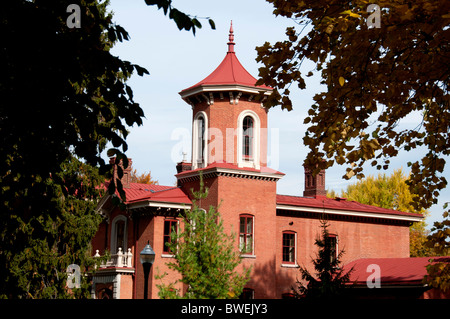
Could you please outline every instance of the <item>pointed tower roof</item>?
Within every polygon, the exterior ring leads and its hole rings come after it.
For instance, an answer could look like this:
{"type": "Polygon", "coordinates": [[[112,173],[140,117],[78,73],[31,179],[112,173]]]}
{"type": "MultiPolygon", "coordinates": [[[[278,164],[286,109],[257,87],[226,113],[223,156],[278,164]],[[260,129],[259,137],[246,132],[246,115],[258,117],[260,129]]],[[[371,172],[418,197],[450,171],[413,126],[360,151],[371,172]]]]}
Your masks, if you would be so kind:
{"type": "Polygon", "coordinates": [[[231,24],[229,34],[228,51],[225,57],[218,67],[209,75],[201,81],[194,85],[186,89],[182,90],[179,94],[184,98],[201,92],[214,91],[224,91],[237,90],[252,93],[257,93],[261,91],[265,91],[267,92],[273,89],[264,85],[260,86],[256,86],[257,79],[250,74],[242,65],[238,59],[234,51],[235,42],[234,41],[234,33],[232,23],[231,24]]]}

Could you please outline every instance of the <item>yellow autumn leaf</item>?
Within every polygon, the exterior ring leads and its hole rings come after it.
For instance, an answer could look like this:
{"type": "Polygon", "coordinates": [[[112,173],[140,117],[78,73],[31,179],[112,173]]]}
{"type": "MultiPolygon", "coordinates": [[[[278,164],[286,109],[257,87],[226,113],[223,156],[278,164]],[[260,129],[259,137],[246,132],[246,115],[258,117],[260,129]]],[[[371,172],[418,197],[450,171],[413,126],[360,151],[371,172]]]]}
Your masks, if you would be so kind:
{"type": "Polygon", "coordinates": [[[329,24],[327,27],[325,32],[328,34],[331,34],[334,28],[334,25],[333,24],[329,24]]]}
{"type": "Polygon", "coordinates": [[[352,12],[351,10],[347,10],[345,11],[344,11],[340,14],[346,14],[352,17],[356,18],[360,18],[360,15],[357,14],[352,12]]]}
{"type": "Polygon", "coordinates": [[[339,83],[342,87],[344,85],[345,81],[346,80],[342,77],[339,77],[339,83]]]}
{"type": "Polygon", "coordinates": [[[349,179],[355,175],[355,172],[352,170],[348,170],[350,171],[346,171],[348,172],[344,175],[346,179],[349,179]]]}

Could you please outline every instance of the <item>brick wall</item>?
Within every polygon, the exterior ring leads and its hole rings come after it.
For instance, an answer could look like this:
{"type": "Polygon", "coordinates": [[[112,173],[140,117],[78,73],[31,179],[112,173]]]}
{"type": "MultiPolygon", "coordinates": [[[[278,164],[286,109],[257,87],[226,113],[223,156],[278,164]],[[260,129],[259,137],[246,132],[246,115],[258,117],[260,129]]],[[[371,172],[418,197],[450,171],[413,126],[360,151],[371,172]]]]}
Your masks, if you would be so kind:
{"type": "Polygon", "coordinates": [[[256,113],[260,120],[261,135],[260,140],[260,166],[266,166],[267,162],[267,110],[261,107],[260,103],[253,101],[248,101],[249,96],[245,94],[241,96],[238,104],[230,104],[230,97],[224,94],[224,99],[221,100],[218,93],[214,93],[214,104],[208,105],[205,101],[195,105],[193,111],[193,117],[194,119],[198,112],[203,111],[207,114],[208,120],[208,128],[210,129],[211,139],[208,143],[209,147],[209,163],[216,162],[220,162],[237,163],[237,131],[236,131],[239,114],[246,110],[250,110],[256,113]]]}
{"type": "MultiPolygon", "coordinates": [[[[150,271],[149,278],[149,284],[148,299],[158,299],[158,291],[157,284],[163,283],[168,284],[174,282],[180,278],[179,274],[175,273],[168,268],[167,264],[174,259],[166,257],[169,255],[163,253],[163,237],[165,216],[143,216],[139,218],[137,249],[138,254],[143,250],[148,240],[155,253],[155,261],[150,271]],[[155,275],[161,275],[165,273],[166,272],[169,274],[162,280],[155,280],[155,275]]],[[[144,293],[144,279],[143,268],[138,255],[136,266],[136,299],[143,299],[144,293]]],[[[177,284],[176,288],[182,288],[181,284],[177,284]]]]}
{"type": "MultiPolygon", "coordinates": [[[[242,265],[236,270],[241,272],[243,267],[252,267],[251,280],[246,286],[255,290],[255,298],[276,298],[274,290],[276,279],[272,272],[267,270],[273,269],[275,265],[275,232],[269,230],[274,228],[276,224],[276,183],[272,181],[257,180],[253,179],[234,177],[218,176],[218,177],[205,179],[205,186],[209,187],[209,197],[198,204],[208,211],[210,204],[216,207],[220,204],[219,211],[224,222],[224,231],[229,234],[233,232],[235,235],[236,251],[239,247],[239,216],[242,214],[248,214],[254,216],[254,250],[253,254],[243,259],[242,265]]],[[[193,187],[198,190],[198,182],[184,183],[184,189],[189,189],[193,187]]]]}
{"type": "MultiPolygon", "coordinates": [[[[395,224],[384,221],[354,220],[337,220],[330,218],[328,230],[330,234],[334,234],[338,236],[338,251],[344,249],[345,253],[342,257],[342,266],[356,259],[367,258],[409,257],[409,228],[407,224],[395,224]]],[[[288,230],[296,232],[297,236],[297,246],[296,254],[297,264],[306,267],[312,273],[314,273],[314,268],[311,260],[316,257],[318,247],[313,243],[321,234],[320,220],[317,218],[296,217],[294,213],[293,216],[277,216],[277,245],[276,252],[277,260],[276,264],[277,282],[276,294],[280,297],[282,293],[290,292],[293,283],[300,273],[297,268],[288,268],[282,266],[282,232],[288,230]]]]}
{"type": "Polygon", "coordinates": [[[133,278],[131,274],[123,274],[121,275],[120,290],[120,299],[132,299],[133,297],[133,278]]]}

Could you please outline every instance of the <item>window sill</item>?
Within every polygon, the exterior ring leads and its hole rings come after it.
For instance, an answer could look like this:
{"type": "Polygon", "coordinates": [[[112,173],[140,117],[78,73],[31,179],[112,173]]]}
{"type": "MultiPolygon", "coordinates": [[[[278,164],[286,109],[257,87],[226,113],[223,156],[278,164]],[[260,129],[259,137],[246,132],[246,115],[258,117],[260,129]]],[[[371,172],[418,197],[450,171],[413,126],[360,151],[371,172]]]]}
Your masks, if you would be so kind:
{"type": "Polygon", "coordinates": [[[176,255],[170,254],[161,254],[161,258],[174,258],[175,256],[176,255]]]}
{"type": "Polygon", "coordinates": [[[248,168],[260,169],[260,166],[258,162],[254,160],[250,161],[242,160],[238,162],[238,167],[243,168],[241,167],[248,168]]]}
{"type": "Polygon", "coordinates": [[[251,258],[255,259],[256,257],[256,255],[252,254],[241,254],[240,257],[243,258],[251,258]]]}
{"type": "Polygon", "coordinates": [[[281,264],[281,267],[286,268],[299,268],[299,265],[295,264],[281,264]]]}

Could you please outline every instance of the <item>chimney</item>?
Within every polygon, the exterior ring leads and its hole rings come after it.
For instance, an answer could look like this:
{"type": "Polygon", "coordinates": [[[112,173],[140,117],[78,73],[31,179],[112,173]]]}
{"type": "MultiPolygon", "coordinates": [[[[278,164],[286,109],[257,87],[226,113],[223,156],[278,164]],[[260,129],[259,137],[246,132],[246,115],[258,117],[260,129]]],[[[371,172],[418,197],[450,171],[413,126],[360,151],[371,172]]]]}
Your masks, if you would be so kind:
{"type": "Polygon", "coordinates": [[[321,170],[316,176],[313,176],[311,168],[304,166],[305,178],[305,185],[303,195],[305,197],[313,197],[315,198],[326,197],[325,180],[325,169],[321,170]]]}
{"type": "Polygon", "coordinates": [[[183,158],[181,162],[177,163],[176,167],[177,173],[180,173],[186,171],[192,170],[192,164],[187,162],[186,157],[187,153],[185,152],[183,152],[183,158]]]}
{"type": "MultiPolygon", "coordinates": [[[[118,166],[122,167],[123,171],[123,175],[121,179],[122,184],[124,189],[126,188],[130,188],[131,178],[132,163],[132,159],[128,157],[128,167],[125,169],[123,169],[123,165],[121,160],[118,166]]],[[[116,158],[114,157],[110,159],[110,164],[113,165],[114,171],[113,175],[114,179],[118,178],[117,169],[115,165],[114,165],[116,158]]]]}
{"type": "Polygon", "coordinates": [[[177,173],[182,173],[180,172],[188,171],[192,169],[192,167],[191,163],[185,162],[178,162],[176,166],[177,173]]]}

